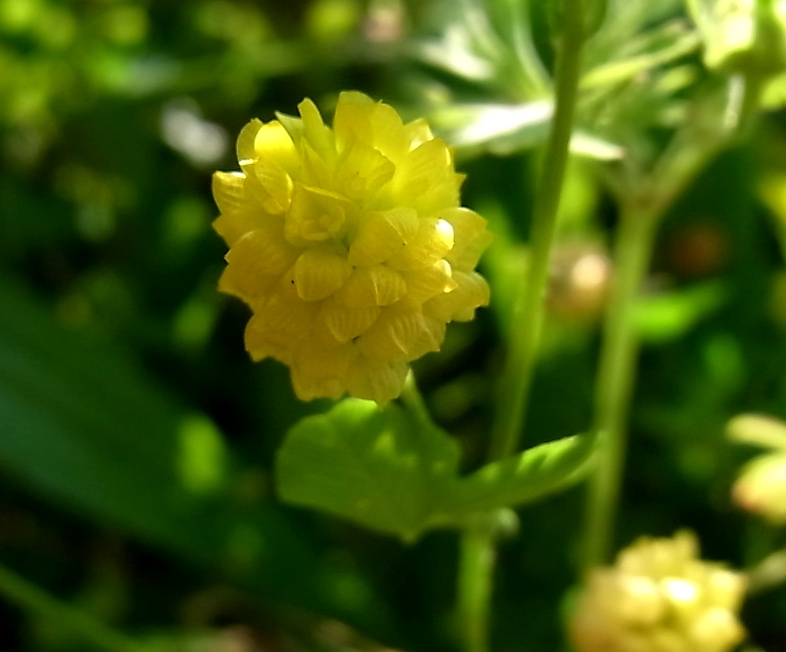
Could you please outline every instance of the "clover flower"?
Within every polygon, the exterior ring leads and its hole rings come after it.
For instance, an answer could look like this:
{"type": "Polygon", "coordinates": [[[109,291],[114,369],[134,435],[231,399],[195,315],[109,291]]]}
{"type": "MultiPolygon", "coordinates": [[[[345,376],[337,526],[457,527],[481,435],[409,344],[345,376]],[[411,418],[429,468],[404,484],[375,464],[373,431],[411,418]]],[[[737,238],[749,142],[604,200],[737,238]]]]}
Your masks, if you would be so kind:
{"type": "Polygon", "coordinates": [[[728,570],[721,565],[700,560],[695,536],[683,531],[668,539],[642,538],[619,553],[614,567],[594,570],[591,574],[570,622],[571,639],[577,652],[727,652],[744,638],[744,630],[736,617],[745,589],[745,581],[742,575],[728,570]]]}
{"type": "Polygon", "coordinates": [[[265,123],[255,119],[241,130],[236,146],[241,172],[216,172],[213,178],[214,197],[221,213],[213,225],[229,246],[227,264],[218,288],[247,302],[253,313],[245,332],[245,346],[254,361],[272,357],[289,366],[295,392],[302,401],[320,397],[338,398],[344,394],[384,402],[398,396],[411,361],[441,347],[447,322],[472,320],[476,307],[488,304],[488,284],[474,269],[490,238],[483,217],[459,205],[459,187],[464,177],[456,173],[450,151],[442,140],[434,137],[423,119],[404,124],[393,108],[357,92],[344,92],[339,97],[332,129],[325,125],[315,104],[307,98],[298,105],[300,118],[277,114],[278,119],[265,123]]]}

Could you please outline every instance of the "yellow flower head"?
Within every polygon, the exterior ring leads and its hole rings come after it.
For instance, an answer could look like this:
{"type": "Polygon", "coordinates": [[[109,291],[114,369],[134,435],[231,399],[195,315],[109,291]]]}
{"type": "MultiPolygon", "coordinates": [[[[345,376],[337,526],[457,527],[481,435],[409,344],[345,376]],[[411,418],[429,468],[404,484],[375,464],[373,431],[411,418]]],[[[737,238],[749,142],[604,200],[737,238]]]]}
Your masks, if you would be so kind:
{"type": "Polygon", "coordinates": [[[212,190],[221,214],[213,225],[230,248],[219,288],[246,301],[253,313],[245,333],[246,348],[255,361],[271,356],[289,366],[296,395],[303,400],[349,395],[383,402],[398,396],[411,361],[441,347],[447,322],[472,320],[476,307],[488,304],[488,284],[473,270],[490,239],[484,218],[458,204],[462,176],[456,173],[450,151],[442,140],[434,137],[423,119],[404,124],[394,109],[357,92],[344,92],[339,97],[332,128],[325,125],[315,104],[308,98],[299,104],[300,118],[281,115],[267,123],[253,119],[241,132],[236,145],[241,172],[215,172],[212,190]]]}
{"type": "Polygon", "coordinates": [[[684,531],[669,539],[642,538],[618,554],[615,567],[593,570],[570,621],[571,639],[577,652],[728,652],[744,638],[744,629],[736,618],[746,586],[743,576],[724,568],[721,564],[704,562],[699,558],[696,537],[684,531]]]}

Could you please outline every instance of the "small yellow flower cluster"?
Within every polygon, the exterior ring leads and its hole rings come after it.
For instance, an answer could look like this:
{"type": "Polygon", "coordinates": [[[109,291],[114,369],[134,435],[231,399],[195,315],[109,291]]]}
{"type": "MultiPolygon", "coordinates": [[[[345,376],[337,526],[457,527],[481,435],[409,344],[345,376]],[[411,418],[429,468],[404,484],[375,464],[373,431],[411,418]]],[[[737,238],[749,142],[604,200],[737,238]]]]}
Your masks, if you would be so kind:
{"type": "Polygon", "coordinates": [[[744,638],[745,633],[736,616],[745,590],[745,581],[742,575],[726,569],[720,564],[704,562],[698,556],[698,545],[694,535],[683,531],[668,539],[642,538],[619,553],[614,567],[594,570],[591,574],[570,622],[570,636],[577,652],[728,652],[744,638]]]}
{"type": "Polygon", "coordinates": [[[271,356],[289,366],[296,395],[303,400],[349,395],[384,402],[399,395],[411,361],[440,348],[448,321],[473,319],[476,307],[488,304],[489,289],[484,279],[473,270],[490,239],[484,218],[458,205],[462,176],[456,173],[450,151],[442,140],[434,137],[423,119],[404,124],[393,108],[357,92],[344,92],[339,97],[332,128],[325,125],[315,104],[308,98],[299,104],[300,118],[281,115],[269,123],[253,120],[240,132],[237,148],[241,172],[216,172],[212,188],[221,214],[213,225],[229,246],[228,265],[220,280],[220,290],[243,299],[253,310],[245,335],[246,348],[255,361],[271,356]]]}

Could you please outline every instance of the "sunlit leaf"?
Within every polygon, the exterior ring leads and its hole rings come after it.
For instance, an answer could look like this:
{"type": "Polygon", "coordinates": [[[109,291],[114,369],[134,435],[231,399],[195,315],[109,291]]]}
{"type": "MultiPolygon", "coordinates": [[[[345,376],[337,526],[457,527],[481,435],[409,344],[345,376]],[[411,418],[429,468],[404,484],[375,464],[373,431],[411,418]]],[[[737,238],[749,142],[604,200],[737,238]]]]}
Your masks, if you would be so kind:
{"type": "Polygon", "coordinates": [[[585,435],[568,437],[536,446],[521,453],[488,465],[461,480],[453,497],[454,516],[477,514],[504,507],[517,507],[527,504],[563,489],[583,478],[595,446],[595,438],[585,435]]]}
{"type": "Polygon", "coordinates": [[[434,427],[427,427],[417,422],[403,409],[393,403],[382,409],[372,402],[347,398],[326,414],[306,418],[291,429],[278,453],[276,469],[279,495],[288,502],[316,508],[347,518],[376,530],[409,538],[416,536],[426,523],[435,503],[456,474],[459,450],[449,437],[434,427]]]}
{"type": "MultiPolygon", "coordinates": [[[[586,89],[613,85],[629,81],[638,75],[662,65],[670,63],[695,51],[700,46],[700,38],[682,22],[675,21],[639,36],[635,45],[637,52],[631,56],[612,60],[599,65],[588,72],[581,78],[581,87],[586,89]]],[[[633,48],[635,44],[631,43],[628,48],[633,48]]]]}
{"type": "Polygon", "coordinates": [[[290,430],[277,458],[277,484],[280,495],[285,501],[326,511],[379,531],[411,540],[430,527],[459,527],[478,514],[500,508],[525,504],[570,485],[581,477],[581,472],[593,450],[593,439],[585,437],[572,437],[542,445],[485,467],[464,478],[457,476],[458,451],[454,442],[444,433],[431,424],[425,424],[395,404],[381,409],[371,402],[347,399],[326,414],[306,418],[290,430]]]}
{"type": "MultiPolygon", "coordinates": [[[[429,115],[429,120],[445,139],[465,156],[474,152],[486,151],[499,155],[507,155],[541,146],[546,141],[553,112],[553,104],[548,98],[524,104],[459,104],[438,108],[429,115]]],[[[624,151],[622,147],[581,131],[576,131],[572,137],[570,145],[572,153],[600,160],[616,160],[622,158],[624,151]]]]}
{"type": "Polygon", "coordinates": [[[636,305],[634,315],[639,336],[646,341],[665,341],[677,338],[685,334],[701,320],[719,308],[727,297],[725,287],[713,282],[709,282],[690,288],[661,294],[641,299],[636,305]]]}

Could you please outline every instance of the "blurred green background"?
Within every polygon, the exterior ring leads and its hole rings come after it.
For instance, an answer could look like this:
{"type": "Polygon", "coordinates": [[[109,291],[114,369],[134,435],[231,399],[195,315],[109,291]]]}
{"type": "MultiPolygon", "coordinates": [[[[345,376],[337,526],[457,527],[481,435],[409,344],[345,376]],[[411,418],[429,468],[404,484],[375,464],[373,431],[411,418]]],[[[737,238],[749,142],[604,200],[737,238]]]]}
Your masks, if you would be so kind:
{"type": "MultiPolygon", "coordinates": [[[[0,563],[64,601],[162,650],[454,650],[453,600],[457,545],[454,533],[438,532],[408,546],[318,514],[283,507],[273,495],[270,473],[273,455],[286,429],[304,415],[326,410],[329,402],[299,403],[291,392],[287,370],[272,361],[252,365],[241,345],[247,308],[215,291],[225,247],[209,226],[216,213],[209,189],[213,169],[235,170],[234,137],[250,118],[295,112],[297,102],[309,95],[329,112],[339,90],[353,88],[392,103],[410,118],[426,112],[449,138],[470,120],[452,109],[458,100],[522,102],[548,96],[548,85],[520,84],[507,72],[505,11],[517,3],[432,0],[314,0],[270,1],[0,0],[0,563]]],[[[640,315],[643,341],[618,542],[623,545],[641,534],[668,535],[681,526],[697,530],[706,556],[746,567],[786,544],[785,535],[732,506],[728,492],[737,469],[753,452],[725,442],[725,421],[744,410],[786,417],[786,123],[777,112],[759,126],[751,140],[725,153],[693,184],[663,224],[640,315]]],[[[527,231],[540,137],[524,129],[512,141],[484,148],[456,137],[458,168],[467,174],[464,203],[486,215],[497,238],[485,262],[495,301],[474,323],[451,326],[443,352],[417,363],[418,377],[436,420],[459,438],[469,469],[482,461],[493,395],[489,380],[499,374],[506,323],[527,231]]],[[[613,267],[607,255],[617,214],[598,180],[597,165],[578,158],[570,168],[550,300],[550,320],[533,394],[527,445],[583,431],[591,421],[592,386],[598,345],[598,317],[613,267]]],[[[501,544],[494,608],[496,650],[562,650],[561,609],[575,572],[583,493],[578,489],[522,511],[519,536],[501,544]]],[[[0,598],[0,649],[17,652],[91,649],[72,630],[0,598]]],[[[755,643],[767,650],[786,650],[786,586],[750,599],[743,616],[755,643]]],[[[534,7],[535,47],[547,65],[551,56],[547,21],[534,7]]]]}

